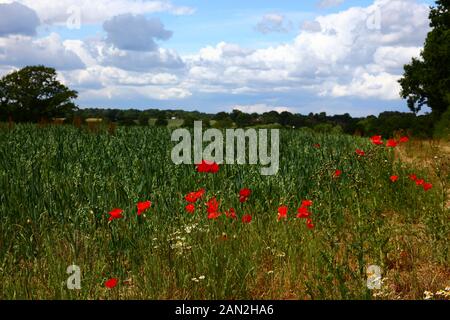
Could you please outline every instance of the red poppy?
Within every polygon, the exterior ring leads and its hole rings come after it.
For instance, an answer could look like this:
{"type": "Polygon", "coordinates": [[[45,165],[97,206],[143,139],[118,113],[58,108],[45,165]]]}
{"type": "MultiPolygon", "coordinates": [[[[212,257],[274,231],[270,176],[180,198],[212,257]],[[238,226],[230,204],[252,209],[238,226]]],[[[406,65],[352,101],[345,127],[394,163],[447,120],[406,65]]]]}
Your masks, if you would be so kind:
{"type": "Polygon", "coordinates": [[[138,211],[137,214],[140,215],[144,212],[151,207],[152,204],[151,201],[144,201],[146,202],[141,202],[137,203],[137,207],[138,211]]]}
{"type": "Polygon", "coordinates": [[[216,219],[221,216],[221,213],[219,212],[210,212],[208,215],[208,219],[216,219]]]}
{"type": "Polygon", "coordinates": [[[417,179],[417,175],[413,174],[410,174],[409,177],[412,181],[416,181],[417,179]]]}
{"type": "Polygon", "coordinates": [[[425,182],[424,179],[418,179],[415,181],[417,186],[423,186],[425,182]]]}
{"type": "Polygon", "coordinates": [[[315,148],[321,148],[321,145],[317,143],[313,145],[315,148]]]}
{"type": "Polygon", "coordinates": [[[423,185],[423,189],[426,191],[430,190],[433,186],[431,183],[424,183],[423,185]]]}
{"type": "Polygon", "coordinates": [[[197,170],[198,172],[209,173],[217,173],[219,170],[219,166],[217,163],[205,160],[201,160],[203,161],[199,164],[196,164],[197,170]]]}
{"type": "Polygon", "coordinates": [[[195,211],[195,205],[191,203],[187,205],[186,204],[186,208],[185,206],[186,211],[190,213],[194,213],[195,211]]]}
{"type": "Polygon", "coordinates": [[[286,219],[287,217],[288,207],[286,206],[280,206],[278,209],[278,221],[282,219],[286,219]]]}
{"type": "Polygon", "coordinates": [[[397,181],[399,177],[395,175],[392,175],[390,178],[390,179],[393,183],[397,181]]]}
{"type": "Polygon", "coordinates": [[[204,195],[205,191],[205,189],[200,189],[200,190],[193,192],[191,192],[185,196],[185,200],[191,203],[194,203],[200,198],[204,195]]]}
{"type": "Polygon", "coordinates": [[[365,152],[363,150],[357,149],[355,150],[357,151],[355,151],[357,155],[361,156],[365,156],[365,152]]]}
{"type": "Polygon", "coordinates": [[[235,211],[234,208],[230,208],[230,210],[229,211],[225,211],[226,218],[227,217],[233,219],[237,219],[237,216],[235,211]]]}
{"type": "Polygon", "coordinates": [[[239,196],[239,201],[242,203],[247,201],[249,196],[251,195],[251,190],[246,188],[242,189],[241,189],[239,193],[240,197],[239,196]]]}
{"type": "Polygon", "coordinates": [[[249,214],[245,214],[247,215],[242,216],[242,222],[245,223],[250,223],[252,220],[252,216],[249,214]]]}
{"type": "Polygon", "coordinates": [[[309,212],[307,207],[302,206],[296,211],[298,211],[297,218],[306,218],[310,217],[311,213],[309,212]]]}
{"type": "Polygon", "coordinates": [[[306,224],[308,229],[313,229],[315,226],[312,220],[313,219],[307,219],[306,224]]]}
{"type": "Polygon", "coordinates": [[[107,280],[104,285],[108,288],[111,289],[117,286],[118,282],[118,279],[116,278],[112,278],[108,280],[107,280]]]}
{"type": "Polygon", "coordinates": [[[399,144],[393,139],[389,139],[386,144],[386,147],[389,147],[394,148],[399,144]]]}
{"type": "Polygon", "coordinates": [[[335,170],[334,175],[335,178],[339,178],[341,176],[342,172],[341,170],[335,170]]]}
{"type": "Polygon", "coordinates": [[[382,137],[383,136],[377,135],[375,136],[374,136],[370,138],[372,143],[376,145],[381,145],[383,144],[382,137]]]}
{"type": "Polygon", "coordinates": [[[243,197],[247,197],[248,198],[251,194],[251,190],[247,188],[244,188],[240,190],[239,195],[243,197]]]}
{"type": "Polygon", "coordinates": [[[313,202],[310,200],[303,200],[301,204],[302,207],[308,207],[313,205],[313,202]]]}
{"type": "Polygon", "coordinates": [[[118,219],[123,218],[122,212],[124,211],[122,209],[116,208],[109,212],[110,218],[109,216],[109,221],[113,221],[111,220],[118,219]]]}
{"type": "Polygon", "coordinates": [[[206,203],[207,207],[207,212],[210,213],[215,213],[217,212],[219,207],[219,203],[214,196],[212,199],[211,199],[206,203]]]}
{"type": "Polygon", "coordinates": [[[401,143],[405,143],[409,141],[409,138],[406,136],[402,137],[399,139],[400,144],[401,143]]]}

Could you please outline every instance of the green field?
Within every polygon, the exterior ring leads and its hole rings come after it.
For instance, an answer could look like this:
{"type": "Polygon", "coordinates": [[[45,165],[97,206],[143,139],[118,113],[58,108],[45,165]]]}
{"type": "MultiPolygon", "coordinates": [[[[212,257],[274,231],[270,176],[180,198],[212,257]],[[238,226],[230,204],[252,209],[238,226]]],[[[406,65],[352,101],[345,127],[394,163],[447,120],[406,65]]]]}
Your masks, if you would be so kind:
{"type": "Polygon", "coordinates": [[[193,165],[174,165],[171,161],[170,129],[151,127],[120,127],[114,132],[93,132],[71,126],[14,125],[13,129],[4,124],[0,130],[0,299],[423,299],[425,291],[436,292],[450,286],[450,260],[448,240],[450,236],[449,210],[446,206],[446,185],[449,181],[448,171],[444,171],[446,158],[438,152],[428,155],[433,164],[426,167],[413,161],[399,161],[398,151],[415,152],[409,142],[395,149],[372,145],[369,139],[340,135],[323,135],[297,130],[281,130],[280,169],[276,176],[260,176],[260,166],[223,165],[217,174],[198,173],[193,165]],[[234,220],[222,215],[216,220],[208,220],[205,202],[215,196],[219,202],[221,212],[234,208],[239,219],[234,220]],[[381,266],[383,284],[380,290],[368,290],[366,268],[371,265],[381,266]],[[206,192],[194,214],[186,213],[184,195],[205,187],[206,192]],[[68,290],[66,268],[73,263],[81,268],[81,290],[68,290]],[[312,211],[313,229],[307,228],[305,220],[296,218],[297,209],[305,199],[313,201],[312,211]],[[413,173],[434,185],[426,192],[408,177],[413,173]],[[136,202],[152,201],[152,207],[141,216],[137,215],[136,202]],[[289,206],[288,219],[277,221],[277,210],[280,205],[289,206]],[[247,202],[239,203],[239,192],[243,187],[253,190],[247,202]],[[108,213],[115,208],[123,209],[124,218],[110,221],[108,213]],[[112,277],[120,281],[115,288],[109,289],[103,284],[112,277]],[[241,223],[243,214],[252,214],[252,223],[241,223]],[[356,147],[367,152],[363,158],[355,154],[356,147]],[[333,177],[336,168],[343,171],[339,178],[333,177]],[[398,174],[399,180],[394,183],[388,178],[398,174]]]}

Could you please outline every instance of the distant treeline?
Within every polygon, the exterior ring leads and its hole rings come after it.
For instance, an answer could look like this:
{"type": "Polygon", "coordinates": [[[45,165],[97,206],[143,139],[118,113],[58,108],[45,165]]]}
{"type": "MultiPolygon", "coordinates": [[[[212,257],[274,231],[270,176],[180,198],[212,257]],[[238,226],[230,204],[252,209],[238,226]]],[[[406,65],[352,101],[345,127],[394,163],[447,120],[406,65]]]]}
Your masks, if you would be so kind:
{"type": "Polygon", "coordinates": [[[372,116],[354,118],[348,114],[329,116],[324,112],[317,114],[311,113],[307,115],[295,114],[288,112],[280,112],[272,111],[261,114],[253,113],[249,114],[235,109],[231,113],[221,112],[216,114],[204,113],[196,111],[170,110],[160,110],[156,109],[142,110],[130,109],[126,110],[112,109],[89,108],[75,110],[68,118],[75,117],[83,119],[92,118],[101,118],[107,122],[114,122],[120,125],[154,125],[165,126],[172,122],[177,126],[192,127],[195,120],[203,120],[203,126],[209,126],[219,128],[264,126],[265,127],[309,128],[319,132],[330,133],[341,133],[363,135],[381,134],[385,136],[391,136],[399,131],[413,136],[426,138],[433,136],[434,125],[431,115],[417,115],[413,113],[391,112],[383,112],[378,117],[372,116]]]}

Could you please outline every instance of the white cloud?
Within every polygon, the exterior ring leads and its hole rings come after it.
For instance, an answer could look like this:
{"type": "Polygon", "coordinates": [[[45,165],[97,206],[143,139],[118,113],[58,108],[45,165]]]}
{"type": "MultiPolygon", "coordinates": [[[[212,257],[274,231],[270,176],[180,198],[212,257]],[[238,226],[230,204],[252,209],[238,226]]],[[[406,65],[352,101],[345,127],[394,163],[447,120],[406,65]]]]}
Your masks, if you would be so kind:
{"type": "Polygon", "coordinates": [[[344,2],[344,0],[321,0],[316,4],[321,8],[329,8],[338,6],[344,2]]]}
{"type": "MultiPolygon", "coordinates": [[[[54,0],[16,0],[19,2],[35,10],[44,24],[65,24],[71,15],[69,8],[75,8],[81,12],[81,23],[100,23],[114,16],[127,13],[136,14],[142,14],[168,12],[177,15],[182,15],[191,14],[195,12],[193,8],[182,6],[177,6],[168,1],[161,0],[159,1],[133,0],[54,0]]],[[[0,3],[8,3],[13,2],[10,0],[0,0],[0,3]]]]}

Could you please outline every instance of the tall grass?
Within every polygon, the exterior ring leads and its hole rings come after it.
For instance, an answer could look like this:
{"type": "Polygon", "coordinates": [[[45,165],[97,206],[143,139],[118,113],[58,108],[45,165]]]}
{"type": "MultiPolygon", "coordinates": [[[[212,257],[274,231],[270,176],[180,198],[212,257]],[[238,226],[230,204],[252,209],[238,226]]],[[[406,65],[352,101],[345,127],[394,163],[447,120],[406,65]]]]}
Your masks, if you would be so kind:
{"type": "Polygon", "coordinates": [[[0,130],[0,299],[329,299],[422,298],[424,290],[439,290],[449,285],[449,213],[443,202],[443,191],[438,182],[427,192],[408,179],[408,174],[413,173],[432,181],[429,171],[396,160],[394,151],[371,145],[368,139],[339,135],[322,135],[292,130],[281,131],[280,170],[276,176],[261,176],[258,166],[222,165],[218,174],[207,175],[195,172],[194,166],[173,164],[170,160],[170,130],[158,128],[119,127],[111,134],[101,132],[95,133],[69,126],[51,126],[42,128],[32,125],[18,125],[0,130]],[[200,188],[207,189],[206,199],[216,196],[221,203],[221,210],[236,209],[239,219],[245,212],[253,215],[253,223],[245,224],[222,217],[209,222],[205,209],[192,215],[186,212],[184,195],[200,188]],[[383,290],[371,291],[366,286],[366,267],[375,264],[383,268],[383,290]],[[303,198],[315,201],[312,209],[315,228],[309,231],[302,219],[295,218],[296,210],[303,198]],[[82,290],[68,290],[66,268],[72,264],[80,266],[82,274],[82,290]],[[137,217],[135,203],[150,199],[154,205],[144,215],[137,217]],[[108,222],[108,212],[115,207],[124,209],[125,218],[108,222]],[[289,207],[288,220],[277,222],[277,209],[281,204],[289,207]],[[239,203],[238,191],[242,188],[250,188],[253,193],[246,203],[239,203]],[[120,279],[119,287],[107,290],[102,283],[112,277],[120,279]],[[367,157],[357,157],[355,148],[365,149],[367,157]],[[332,178],[335,168],[344,171],[339,179],[332,178]],[[394,173],[401,178],[394,184],[388,179],[394,173]]]}

